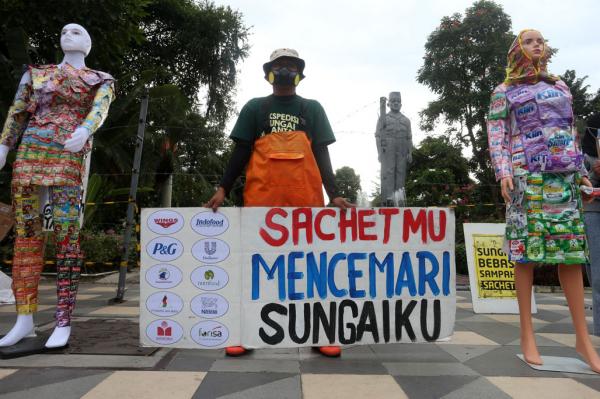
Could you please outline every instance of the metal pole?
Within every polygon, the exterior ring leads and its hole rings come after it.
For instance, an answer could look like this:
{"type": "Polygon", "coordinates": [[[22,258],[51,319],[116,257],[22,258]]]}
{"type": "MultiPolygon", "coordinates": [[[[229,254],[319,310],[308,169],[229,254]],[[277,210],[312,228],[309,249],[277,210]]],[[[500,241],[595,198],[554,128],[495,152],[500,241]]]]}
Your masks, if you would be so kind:
{"type": "Polygon", "coordinates": [[[122,303],[125,291],[126,273],[129,271],[128,264],[132,231],[136,223],[134,219],[136,203],[135,204],[138,185],[140,168],[143,146],[149,97],[147,88],[142,98],[138,128],[136,138],[136,145],[133,164],[128,206],[126,227],[124,235],[124,250],[123,257],[120,264],[119,277],[117,295],[111,302],[122,303]]]}

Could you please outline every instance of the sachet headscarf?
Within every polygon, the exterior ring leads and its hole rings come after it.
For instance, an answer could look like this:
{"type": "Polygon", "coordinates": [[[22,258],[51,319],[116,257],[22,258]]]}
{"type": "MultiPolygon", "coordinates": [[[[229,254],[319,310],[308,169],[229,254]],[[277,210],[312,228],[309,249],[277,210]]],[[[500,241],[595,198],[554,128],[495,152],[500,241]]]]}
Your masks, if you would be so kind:
{"type": "Polygon", "coordinates": [[[507,58],[506,77],[504,83],[507,85],[523,83],[529,83],[534,84],[542,80],[551,83],[558,81],[560,77],[547,73],[547,65],[548,61],[554,52],[549,46],[545,45],[542,51],[542,55],[537,63],[533,61],[529,55],[524,51],[522,43],[522,38],[525,33],[536,30],[530,29],[525,29],[519,33],[513,42],[509,50],[507,58]]]}

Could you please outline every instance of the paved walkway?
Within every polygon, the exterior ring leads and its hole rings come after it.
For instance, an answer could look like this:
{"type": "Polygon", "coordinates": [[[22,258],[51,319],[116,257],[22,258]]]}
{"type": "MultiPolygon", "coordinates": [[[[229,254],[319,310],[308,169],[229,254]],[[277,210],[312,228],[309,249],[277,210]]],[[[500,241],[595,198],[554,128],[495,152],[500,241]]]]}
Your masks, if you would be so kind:
{"type": "MultiPolygon", "coordinates": [[[[259,399],[412,398],[600,398],[600,377],[587,375],[544,372],[535,371],[517,359],[519,334],[518,315],[473,315],[468,292],[458,292],[456,332],[451,342],[432,344],[400,344],[347,347],[340,359],[327,359],[307,348],[299,349],[257,350],[242,358],[226,358],[222,350],[190,350],[137,348],[137,322],[139,295],[137,288],[131,288],[126,295],[127,303],[115,306],[107,306],[107,300],[114,296],[115,289],[110,286],[82,284],[76,314],[73,339],[70,348],[59,352],[0,361],[0,398],[105,398],[109,397],[142,399],[157,398],[242,398],[259,399]]],[[[576,357],[573,331],[564,300],[560,294],[536,294],[540,310],[534,319],[538,343],[543,355],[576,357]]],[[[41,288],[41,311],[35,316],[41,335],[53,329],[52,315],[55,287],[45,283],[41,288]]],[[[0,331],[8,331],[14,320],[14,306],[0,306],[0,331]]],[[[594,343],[600,347],[600,340],[594,338],[594,343]]]]}

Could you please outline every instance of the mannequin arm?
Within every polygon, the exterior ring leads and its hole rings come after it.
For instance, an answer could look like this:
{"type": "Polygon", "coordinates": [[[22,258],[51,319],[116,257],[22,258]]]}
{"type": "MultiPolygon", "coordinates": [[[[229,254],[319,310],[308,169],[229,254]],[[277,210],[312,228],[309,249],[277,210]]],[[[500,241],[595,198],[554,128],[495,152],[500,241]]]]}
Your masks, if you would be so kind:
{"type": "Polygon", "coordinates": [[[30,116],[27,110],[31,96],[32,90],[31,80],[29,72],[26,72],[23,76],[21,80],[16,94],[13,103],[9,109],[6,121],[0,135],[0,144],[12,148],[15,146],[26,127],[30,116]]]}
{"type": "Polygon", "coordinates": [[[98,89],[90,112],[82,123],[80,127],[86,128],[89,132],[91,136],[102,124],[105,120],[108,114],[109,107],[114,98],[114,91],[112,82],[106,82],[98,89]]]}

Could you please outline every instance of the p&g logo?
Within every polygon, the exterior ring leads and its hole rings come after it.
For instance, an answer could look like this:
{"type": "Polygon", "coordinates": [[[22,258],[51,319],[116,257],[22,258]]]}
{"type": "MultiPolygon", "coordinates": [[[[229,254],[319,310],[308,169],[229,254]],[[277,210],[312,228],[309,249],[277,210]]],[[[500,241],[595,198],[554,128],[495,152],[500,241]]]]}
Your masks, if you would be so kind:
{"type": "Polygon", "coordinates": [[[170,261],[179,258],[183,252],[183,247],[182,243],[178,240],[174,238],[170,237],[158,237],[148,242],[146,249],[147,253],[154,259],[161,261],[170,261]]]}

